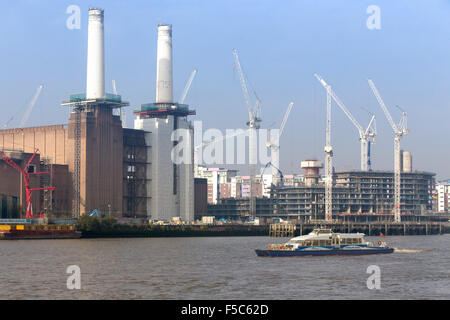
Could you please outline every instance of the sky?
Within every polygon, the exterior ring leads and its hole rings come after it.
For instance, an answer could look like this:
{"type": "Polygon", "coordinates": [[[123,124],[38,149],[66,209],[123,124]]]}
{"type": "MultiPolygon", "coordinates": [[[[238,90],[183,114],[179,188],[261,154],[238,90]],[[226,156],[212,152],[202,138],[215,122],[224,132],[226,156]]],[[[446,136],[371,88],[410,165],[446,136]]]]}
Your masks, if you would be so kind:
{"type": "MultiPolygon", "coordinates": [[[[159,1],[117,0],[99,1],[27,0],[3,1],[0,28],[1,47],[0,54],[0,126],[17,127],[40,83],[45,85],[25,126],[60,124],[68,123],[69,109],[60,105],[71,94],[84,92],[86,82],[87,12],[89,7],[105,8],[106,90],[112,92],[111,81],[115,79],[118,92],[131,105],[126,109],[127,126],[133,127],[133,110],[155,100],[156,46],[156,32],[158,23],[169,23],[173,25],[174,96],[179,97],[192,70],[196,68],[198,72],[186,101],[197,113],[189,119],[203,121],[203,128],[233,129],[245,127],[248,115],[231,51],[236,48],[247,77],[261,101],[263,128],[278,128],[289,102],[294,101],[294,105],[280,142],[280,169],[285,173],[301,173],[300,161],[313,158],[324,160],[326,110],[326,92],[314,77],[314,73],[321,74],[363,127],[367,126],[371,113],[376,115],[378,135],[372,149],[372,168],[376,170],[393,170],[393,132],[367,83],[367,78],[372,78],[396,122],[402,117],[398,106],[407,111],[409,134],[401,140],[401,148],[412,153],[414,170],[435,172],[437,179],[450,179],[450,0],[385,1],[341,0],[225,0],[159,1]],[[66,11],[71,4],[81,8],[80,29],[67,29],[66,22],[70,15],[66,11]],[[377,5],[380,11],[379,29],[369,29],[366,22],[373,14],[366,11],[370,5],[377,5]]],[[[360,165],[360,147],[358,131],[333,101],[332,112],[332,139],[335,170],[359,169],[360,165]]]]}

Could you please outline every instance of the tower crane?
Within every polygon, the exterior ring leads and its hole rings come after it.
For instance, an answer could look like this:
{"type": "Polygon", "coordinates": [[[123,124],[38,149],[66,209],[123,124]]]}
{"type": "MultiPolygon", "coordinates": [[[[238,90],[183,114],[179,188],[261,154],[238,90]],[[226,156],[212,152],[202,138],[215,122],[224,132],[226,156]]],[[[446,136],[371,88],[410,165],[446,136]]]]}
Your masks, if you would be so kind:
{"type": "Polygon", "coordinates": [[[249,95],[248,90],[243,71],[242,70],[237,51],[236,49],[233,49],[233,53],[236,67],[238,71],[241,86],[248,111],[249,121],[246,123],[249,127],[249,164],[250,186],[250,217],[256,217],[256,201],[254,181],[256,160],[256,148],[255,137],[257,134],[257,130],[260,128],[261,118],[260,100],[256,95],[256,102],[255,107],[252,106],[249,95]]]}
{"type": "MultiPolygon", "coordinates": [[[[121,122],[122,122],[122,126],[123,128],[127,128],[126,121],[126,114],[124,110],[121,110],[124,108],[118,108],[118,114],[116,115],[120,116],[121,122]]],[[[116,80],[113,79],[112,81],[112,85],[113,93],[114,95],[118,95],[117,89],[116,86],[116,80]]],[[[116,110],[113,110],[113,114],[115,111],[116,110]]]]}
{"type": "Polygon", "coordinates": [[[280,144],[279,140],[281,137],[285,126],[291,111],[294,104],[294,102],[291,102],[288,106],[288,107],[283,118],[279,131],[278,139],[277,143],[273,142],[272,141],[271,132],[270,134],[270,129],[268,129],[268,138],[267,147],[270,148],[271,152],[271,165],[272,163],[274,169],[273,174],[275,174],[275,168],[278,169],[279,167],[279,154],[280,144]]]}
{"type": "Polygon", "coordinates": [[[43,86],[44,85],[40,85],[37,90],[30,103],[19,125],[19,128],[23,128],[27,121],[33,109],[42,90],[43,86]]]}
{"type": "Polygon", "coordinates": [[[179,104],[183,104],[186,97],[189,91],[193,81],[196,75],[197,71],[197,69],[194,69],[190,75],[183,91],[181,97],[179,101],[179,104]]]}
{"type": "Polygon", "coordinates": [[[327,111],[326,128],[326,143],[324,148],[325,154],[325,221],[332,221],[332,196],[333,174],[333,163],[332,165],[333,149],[331,143],[331,99],[332,93],[331,86],[326,83],[321,77],[316,74],[315,73],[315,77],[319,80],[326,90],[327,95],[326,98],[327,105],[326,106],[327,111]]]}
{"type": "Polygon", "coordinates": [[[410,132],[407,128],[407,115],[405,111],[402,111],[402,116],[398,125],[394,121],[379,93],[374,83],[371,79],[368,79],[368,83],[385,115],[393,130],[394,134],[394,216],[395,222],[401,222],[401,209],[400,205],[401,185],[401,160],[400,141],[403,136],[408,134],[410,132]]]}
{"type": "MultiPolygon", "coordinates": [[[[370,152],[369,149],[369,145],[375,141],[375,137],[377,134],[376,128],[375,115],[372,116],[366,129],[364,130],[363,128],[350,112],[344,104],[330,87],[330,92],[331,96],[336,103],[349,119],[357,129],[359,134],[359,138],[361,145],[361,171],[368,171],[370,167],[370,160],[369,156],[370,152]]],[[[321,84],[327,89],[327,84],[323,78],[316,74],[315,75],[316,77],[321,84]]]]}

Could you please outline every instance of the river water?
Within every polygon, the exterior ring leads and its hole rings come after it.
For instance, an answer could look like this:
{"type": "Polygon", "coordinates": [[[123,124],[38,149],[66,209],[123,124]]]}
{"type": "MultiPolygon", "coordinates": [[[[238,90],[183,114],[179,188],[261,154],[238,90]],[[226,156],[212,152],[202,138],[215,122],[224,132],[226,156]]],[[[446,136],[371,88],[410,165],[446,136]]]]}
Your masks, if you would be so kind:
{"type": "MultiPolygon", "coordinates": [[[[269,243],[280,243],[286,239],[261,237],[157,238],[47,240],[26,240],[0,241],[0,299],[450,299],[450,235],[426,236],[387,237],[387,242],[400,250],[392,254],[366,256],[266,258],[257,257],[253,250],[257,248],[266,248],[269,243]],[[68,276],[66,270],[69,265],[79,265],[81,274],[81,290],[69,290],[66,283],[68,276]],[[379,266],[381,273],[381,289],[371,289],[367,288],[367,268],[372,265],[379,266]]],[[[381,238],[368,237],[369,240],[377,241],[381,238]]]]}

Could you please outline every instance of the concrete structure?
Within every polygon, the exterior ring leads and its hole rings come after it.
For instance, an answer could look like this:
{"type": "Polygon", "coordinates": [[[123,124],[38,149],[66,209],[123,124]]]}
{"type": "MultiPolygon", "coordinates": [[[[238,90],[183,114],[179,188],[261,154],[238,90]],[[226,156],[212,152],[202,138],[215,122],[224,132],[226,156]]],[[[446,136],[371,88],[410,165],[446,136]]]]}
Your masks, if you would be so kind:
{"type": "Polygon", "coordinates": [[[100,99],[105,97],[105,73],[104,50],[104,13],[103,9],[89,8],[88,35],[87,69],[86,94],[86,99],[100,99]]]}
{"type": "Polygon", "coordinates": [[[412,156],[410,152],[406,151],[403,151],[401,152],[402,156],[402,171],[405,172],[409,173],[412,172],[412,156]]]}
{"type": "MultiPolygon", "coordinates": [[[[249,197],[245,198],[237,198],[221,199],[217,205],[209,204],[208,207],[208,215],[213,216],[217,219],[223,218],[229,220],[247,220],[250,216],[250,198],[249,197]]],[[[256,197],[256,212],[258,217],[273,217],[273,203],[271,199],[267,198],[256,197]]]]}
{"type": "Polygon", "coordinates": [[[226,198],[235,197],[236,191],[236,182],[235,178],[238,170],[232,170],[221,168],[209,168],[202,166],[198,166],[197,175],[198,178],[203,178],[207,179],[208,193],[208,204],[216,204],[220,198],[226,198]]]}
{"type": "Polygon", "coordinates": [[[316,160],[306,160],[301,162],[301,168],[305,169],[305,173],[304,177],[306,186],[310,186],[317,185],[319,181],[320,175],[319,171],[322,167],[323,169],[323,165],[320,161],[316,160]]]}
{"type": "Polygon", "coordinates": [[[449,212],[450,204],[450,183],[447,179],[447,181],[438,182],[436,185],[436,211],[441,213],[445,213],[449,212]]]}
{"type": "Polygon", "coordinates": [[[122,216],[132,218],[147,218],[147,212],[151,199],[151,190],[148,189],[151,176],[147,170],[150,164],[147,157],[150,148],[149,141],[149,133],[141,130],[127,129],[123,129],[123,164],[122,168],[123,174],[123,203],[122,216]]]}
{"type": "MultiPolygon", "coordinates": [[[[333,188],[333,215],[340,213],[379,214],[391,213],[394,205],[394,176],[392,171],[347,171],[334,173],[335,184],[333,188]]],[[[324,218],[324,184],[315,186],[299,185],[292,187],[273,187],[272,196],[274,203],[274,213],[284,212],[294,215],[309,215],[324,218]]],[[[432,212],[432,194],[434,187],[434,174],[425,172],[415,172],[413,173],[402,173],[401,180],[402,184],[401,203],[401,214],[413,214],[418,215],[432,212]]]]}
{"type": "MultiPolygon", "coordinates": [[[[334,173],[333,200],[332,212],[335,219],[341,213],[349,214],[362,215],[366,214],[393,218],[392,213],[394,202],[394,175],[392,171],[346,171],[334,173]]],[[[257,216],[264,217],[281,217],[305,220],[325,218],[325,190],[324,183],[320,181],[316,184],[310,186],[298,179],[292,185],[272,186],[270,198],[258,198],[261,204],[257,212],[257,216]]],[[[403,215],[425,215],[432,212],[432,195],[434,188],[434,174],[426,172],[413,172],[409,173],[402,173],[401,211],[403,215]]],[[[220,199],[217,205],[208,205],[208,214],[218,217],[232,217],[237,218],[246,216],[248,212],[248,204],[237,199],[220,199]]]]}
{"type": "Polygon", "coordinates": [[[140,110],[135,112],[138,116],[134,124],[135,129],[146,131],[150,133],[149,138],[148,160],[149,164],[147,171],[152,178],[148,183],[148,188],[151,192],[152,197],[148,206],[148,215],[153,219],[169,221],[174,217],[179,217],[185,221],[194,221],[194,179],[193,156],[193,128],[186,116],[196,113],[188,109],[187,105],[175,103],[173,99],[172,60],[172,29],[170,25],[158,25],[157,69],[156,82],[156,102],[142,105],[140,110]],[[180,164],[173,161],[172,150],[177,147],[178,143],[183,143],[184,148],[182,151],[184,159],[180,164]],[[174,134],[174,140],[171,139],[174,134]]]}
{"type": "Polygon", "coordinates": [[[195,193],[194,208],[194,219],[197,220],[201,220],[203,216],[207,215],[208,194],[207,179],[199,178],[195,178],[194,184],[195,186],[194,195],[195,193]]]}
{"type": "Polygon", "coordinates": [[[172,60],[172,25],[158,25],[157,46],[157,61],[156,84],[156,103],[174,103],[173,94],[173,83],[172,60]]]}

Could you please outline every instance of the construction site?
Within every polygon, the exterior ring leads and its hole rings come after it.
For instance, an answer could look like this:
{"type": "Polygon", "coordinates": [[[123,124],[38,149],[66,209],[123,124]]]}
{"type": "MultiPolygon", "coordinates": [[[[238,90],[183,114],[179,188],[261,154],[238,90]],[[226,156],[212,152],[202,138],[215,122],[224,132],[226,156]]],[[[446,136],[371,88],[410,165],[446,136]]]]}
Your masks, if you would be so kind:
{"type": "MultiPolygon", "coordinates": [[[[248,114],[248,176],[237,176],[237,171],[224,178],[219,178],[228,169],[202,170],[196,158],[200,146],[191,145],[190,154],[192,162],[177,164],[172,161],[171,151],[178,144],[170,138],[174,130],[184,129],[194,135],[194,129],[188,117],[197,113],[184,102],[197,71],[193,71],[178,102],[173,97],[172,48],[172,25],[158,24],[157,34],[156,98],[154,103],[144,103],[135,112],[134,129],[124,127],[121,109],[130,105],[114,89],[114,93],[105,93],[105,72],[104,9],[90,8],[89,12],[86,93],[73,93],[59,108],[70,108],[70,117],[67,124],[35,127],[24,127],[26,120],[43,87],[39,87],[19,128],[7,128],[0,130],[0,173],[1,219],[9,219],[49,217],[75,218],[97,212],[105,216],[167,221],[177,218],[188,223],[205,216],[211,216],[232,221],[248,221],[257,218],[270,219],[279,218],[300,221],[337,221],[348,218],[364,221],[408,221],[415,217],[433,216],[434,173],[413,170],[411,153],[401,150],[400,140],[409,133],[405,110],[399,123],[395,123],[372,79],[367,82],[392,128],[394,136],[393,171],[372,170],[370,148],[377,134],[375,116],[371,117],[365,128],[358,122],[326,81],[320,75],[314,75],[325,90],[327,112],[323,162],[318,159],[309,159],[299,163],[305,174],[283,175],[280,169],[280,146],[278,140],[270,138],[266,145],[270,149],[271,161],[257,174],[255,138],[262,123],[260,101],[258,97],[252,102],[237,51],[232,50],[248,114]],[[361,166],[359,170],[339,171],[334,169],[331,127],[331,113],[333,101],[356,128],[361,145],[361,166]]],[[[278,134],[280,139],[294,103],[288,105],[278,134]]]]}

